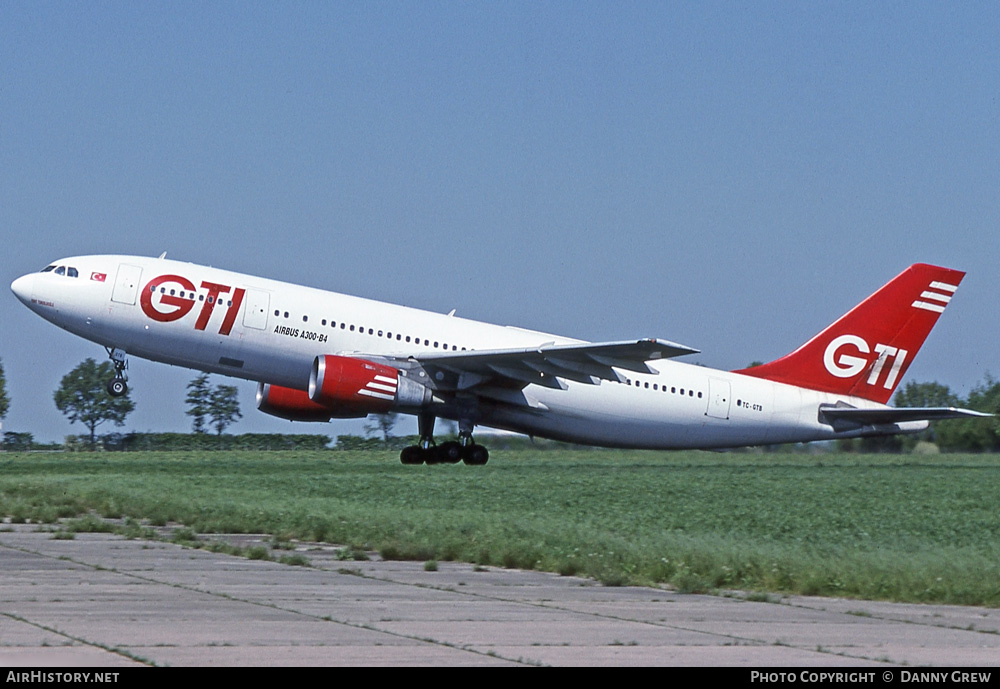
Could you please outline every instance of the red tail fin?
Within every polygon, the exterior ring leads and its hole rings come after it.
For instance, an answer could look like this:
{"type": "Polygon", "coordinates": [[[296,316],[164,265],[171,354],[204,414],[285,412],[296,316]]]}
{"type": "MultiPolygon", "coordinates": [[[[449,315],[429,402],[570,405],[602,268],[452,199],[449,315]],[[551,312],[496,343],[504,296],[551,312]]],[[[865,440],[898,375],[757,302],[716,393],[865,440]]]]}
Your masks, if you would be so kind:
{"type": "Polygon", "coordinates": [[[856,396],[882,403],[887,402],[964,276],[964,272],[923,264],[914,264],[837,321],[790,354],[767,364],[737,371],[742,374],[827,392],[856,396]]]}

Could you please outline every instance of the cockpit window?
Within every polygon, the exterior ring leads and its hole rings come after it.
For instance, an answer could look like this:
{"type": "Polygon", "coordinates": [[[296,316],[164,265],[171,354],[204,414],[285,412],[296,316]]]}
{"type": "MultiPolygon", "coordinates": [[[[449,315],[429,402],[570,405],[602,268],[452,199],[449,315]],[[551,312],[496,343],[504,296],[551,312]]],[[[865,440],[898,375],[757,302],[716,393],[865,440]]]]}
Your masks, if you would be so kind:
{"type": "Polygon", "coordinates": [[[79,277],[78,269],[73,267],[49,265],[40,272],[44,273],[53,272],[53,274],[75,278],[79,277]]]}

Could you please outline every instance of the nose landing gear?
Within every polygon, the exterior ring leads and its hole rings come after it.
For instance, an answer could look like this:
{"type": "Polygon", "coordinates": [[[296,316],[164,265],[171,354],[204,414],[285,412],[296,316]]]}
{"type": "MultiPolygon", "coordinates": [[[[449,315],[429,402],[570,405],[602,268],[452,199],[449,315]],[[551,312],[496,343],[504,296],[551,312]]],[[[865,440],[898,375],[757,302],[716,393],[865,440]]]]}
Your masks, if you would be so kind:
{"type": "Polygon", "coordinates": [[[117,348],[106,348],[115,370],[115,377],[108,382],[106,388],[108,393],[114,397],[120,397],[126,394],[128,389],[126,372],[128,365],[125,351],[117,348]]]}

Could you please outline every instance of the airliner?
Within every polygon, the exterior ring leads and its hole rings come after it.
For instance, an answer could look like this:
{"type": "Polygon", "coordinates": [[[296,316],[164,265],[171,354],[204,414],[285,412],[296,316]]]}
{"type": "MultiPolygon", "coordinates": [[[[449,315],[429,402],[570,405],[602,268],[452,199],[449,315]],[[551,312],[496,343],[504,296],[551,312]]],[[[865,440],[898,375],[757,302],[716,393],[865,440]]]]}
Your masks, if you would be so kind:
{"type": "Polygon", "coordinates": [[[917,432],[936,419],[990,415],[949,407],[897,408],[886,405],[933,326],[950,303],[965,273],[925,264],[914,264],[795,351],[770,363],[728,372],[676,361],[699,350],[658,338],[594,343],[515,327],[495,325],[376,301],[169,259],[114,255],[63,258],[12,282],[12,291],[29,309],[61,328],[105,347],[116,371],[107,391],[116,396],[126,394],[128,355],[257,382],[257,406],[262,412],[293,421],[317,422],[395,412],[417,416],[420,442],[400,452],[403,464],[450,462],[483,465],[489,451],[472,437],[477,425],[581,444],[646,449],[727,448],[917,432]],[[437,417],[458,421],[459,440],[436,444],[433,429],[437,417]]]}

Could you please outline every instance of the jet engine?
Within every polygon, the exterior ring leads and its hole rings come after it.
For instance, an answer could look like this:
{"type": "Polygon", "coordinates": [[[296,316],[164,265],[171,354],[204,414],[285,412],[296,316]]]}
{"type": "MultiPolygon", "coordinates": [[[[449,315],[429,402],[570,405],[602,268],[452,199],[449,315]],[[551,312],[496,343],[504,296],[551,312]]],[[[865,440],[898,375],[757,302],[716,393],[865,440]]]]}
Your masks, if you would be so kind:
{"type": "Polygon", "coordinates": [[[293,421],[320,422],[328,422],[332,417],[331,411],[322,405],[312,401],[305,391],[260,382],[258,384],[256,396],[257,408],[263,412],[281,418],[293,421]]]}
{"type": "Polygon", "coordinates": [[[432,401],[432,393],[430,389],[408,377],[402,372],[392,367],[365,360],[332,355],[321,355],[314,360],[309,381],[308,396],[311,401],[326,408],[332,416],[343,418],[362,417],[371,414],[381,414],[397,408],[417,409],[429,405],[432,401]]]}

